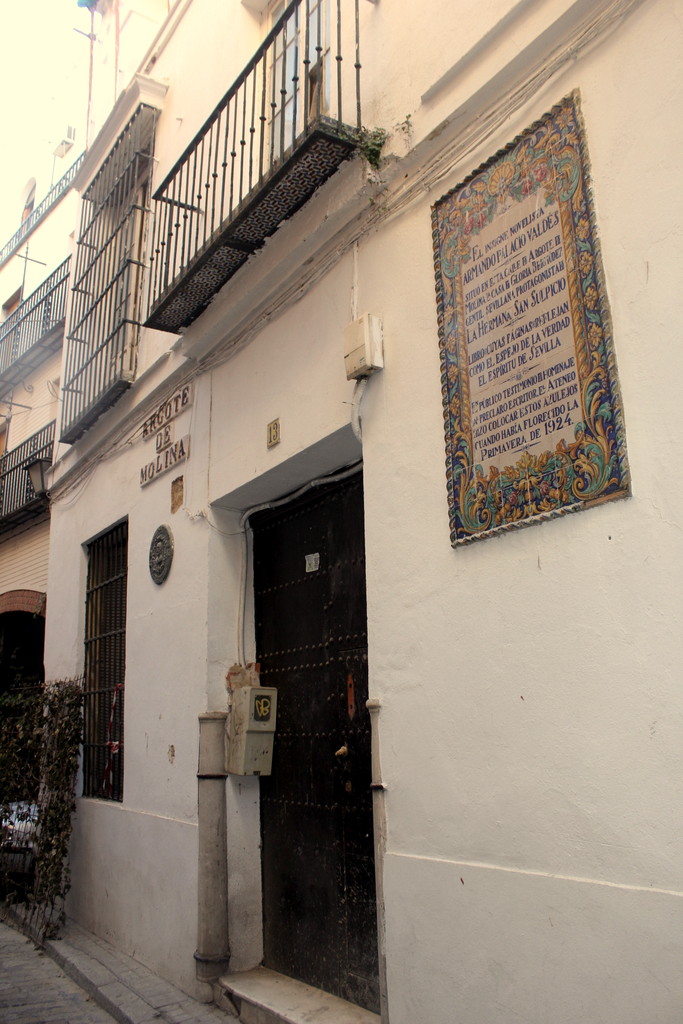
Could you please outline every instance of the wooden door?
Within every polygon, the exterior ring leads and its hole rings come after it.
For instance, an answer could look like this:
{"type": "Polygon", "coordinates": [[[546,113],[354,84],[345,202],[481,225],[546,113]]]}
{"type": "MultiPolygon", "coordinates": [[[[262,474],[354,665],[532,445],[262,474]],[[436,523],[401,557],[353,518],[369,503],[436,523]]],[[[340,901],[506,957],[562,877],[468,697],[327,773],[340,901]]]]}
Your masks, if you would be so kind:
{"type": "Polygon", "coordinates": [[[370,758],[370,723],[367,708],[367,639],[362,478],[359,473],[345,481],[314,490],[294,503],[254,516],[254,578],[257,652],[262,684],[278,688],[278,717],[272,775],[261,779],[264,939],[265,965],[375,1011],[379,1007],[370,758]]]}

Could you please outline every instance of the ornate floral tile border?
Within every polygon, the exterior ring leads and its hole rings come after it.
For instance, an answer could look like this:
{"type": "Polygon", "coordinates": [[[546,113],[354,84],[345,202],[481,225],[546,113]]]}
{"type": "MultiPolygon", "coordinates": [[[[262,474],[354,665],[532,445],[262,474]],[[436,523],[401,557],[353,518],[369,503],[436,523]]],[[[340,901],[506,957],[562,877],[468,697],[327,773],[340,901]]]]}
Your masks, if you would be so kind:
{"type": "Polygon", "coordinates": [[[593,210],[583,126],[575,93],[433,206],[432,216],[444,411],[451,538],[455,545],[629,494],[630,485],[622,411],[613,349],[611,326],[593,210]]]}

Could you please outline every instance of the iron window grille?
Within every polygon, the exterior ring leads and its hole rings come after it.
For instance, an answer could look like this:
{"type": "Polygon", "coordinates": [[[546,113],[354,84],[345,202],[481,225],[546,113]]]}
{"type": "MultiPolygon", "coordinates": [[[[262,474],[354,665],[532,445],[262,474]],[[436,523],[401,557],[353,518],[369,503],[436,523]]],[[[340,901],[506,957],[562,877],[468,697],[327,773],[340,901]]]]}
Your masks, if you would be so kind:
{"type": "Polygon", "coordinates": [[[134,378],[137,342],[140,325],[144,243],[148,210],[148,189],[157,110],[141,103],[83,196],[80,228],[72,287],[72,301],[66,355],[61,440],[67,443],[75,442],[101,414],[118,399],[134,378]]]}
{"type": "Polygon", "coordinates": [[[128,523],[123,522],[88,545],[88,569],[85,626],[84,734],[83,741],[83,795],[118,801],[123,799],[124,757],[124,706],[127,576],[128,523]]]}

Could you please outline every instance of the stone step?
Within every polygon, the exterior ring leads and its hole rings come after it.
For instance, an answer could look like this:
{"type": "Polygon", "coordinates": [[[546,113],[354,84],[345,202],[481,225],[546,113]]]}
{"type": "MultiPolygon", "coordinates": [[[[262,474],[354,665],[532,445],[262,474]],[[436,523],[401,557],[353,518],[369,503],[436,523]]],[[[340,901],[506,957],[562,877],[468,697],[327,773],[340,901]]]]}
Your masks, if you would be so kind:
{"type": "Polygon", "coordinates": [[[217,984],[216,1003],[226,1011],[238,1012],[241,1024],[380,1024],[380,1017],[374,1013],[317,989],[263,967],[246,972],[225,974],[217,984]]]}

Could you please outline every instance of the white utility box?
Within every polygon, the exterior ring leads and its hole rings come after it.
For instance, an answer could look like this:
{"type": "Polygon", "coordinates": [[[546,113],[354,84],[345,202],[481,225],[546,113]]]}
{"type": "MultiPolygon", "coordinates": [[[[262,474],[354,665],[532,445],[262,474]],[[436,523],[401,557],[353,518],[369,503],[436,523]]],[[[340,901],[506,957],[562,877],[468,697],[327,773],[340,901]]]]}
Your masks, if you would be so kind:
{"type": "Polygon", "coordinates": [[[230,728],[227,770],[229,774],[246,775],[271,775],[273,743],[276,723],[277,705],[277,692],[276,688],[243,686],[233,691],[230,718],[230,728]]]}
{"type": "Polygon", "coordinates": [[[358,319],[347,325],[344,331],[344,354],[346,374],[348,380],[365,377],[383,368],[383,344],[382,321],[380,317],[366,313],[358,319]]]}

